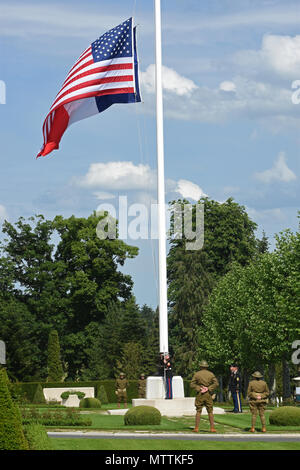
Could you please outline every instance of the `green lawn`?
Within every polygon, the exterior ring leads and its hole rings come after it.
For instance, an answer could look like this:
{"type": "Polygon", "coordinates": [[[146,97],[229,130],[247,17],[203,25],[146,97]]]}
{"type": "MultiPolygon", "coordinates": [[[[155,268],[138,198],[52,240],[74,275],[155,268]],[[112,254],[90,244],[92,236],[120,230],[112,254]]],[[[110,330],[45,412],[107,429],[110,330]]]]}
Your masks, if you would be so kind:
{"type": "Polygon", "coordinates": [[[105,450],[109,451],[126,450],[144,450],[148,451],[155,450],[217,450],[300,450],[300,442],[293,443],[293,442],[228,442],[202,441],[167,440],[127,439],[76,439],[50,438],[55,450],[105,450]]]}
{"type": "MultiPolygon", "coordinates": [[[[183,432],[190,433],[194,426],[194,417],[171,418],[163,417],[160,425],[125,426],[123,415],[105,415],[99,412],[92,411],[87,414],[92,421],[92,425],[87,427],[64,427],[64,429],[81,429],[90,430],[123,431],[142,430],[156,432],[183,432]]],[[[218,433],[249,432],[251,421],[251,417],[250,413],[244,413],[242,414],[235,414],[215,415],[215,427],[218,433]]],[[[271,412],[266,412],[267,432],[300,432],[300,426],[295,426],[279,427],[269,425],[268,417],[271,412]]],[[[207,416],[203,416],[200,422],[199,432],[209,432],[209,424],[207,416]]],[[[258,416],[256,424],[256,428],[258,432],[261,430],[261,424],[258,416]]],[[[50,430],[50,426],[46,427],[50,430]]],[[[51,427],[53,429],[58,427],[51,427]]]]}

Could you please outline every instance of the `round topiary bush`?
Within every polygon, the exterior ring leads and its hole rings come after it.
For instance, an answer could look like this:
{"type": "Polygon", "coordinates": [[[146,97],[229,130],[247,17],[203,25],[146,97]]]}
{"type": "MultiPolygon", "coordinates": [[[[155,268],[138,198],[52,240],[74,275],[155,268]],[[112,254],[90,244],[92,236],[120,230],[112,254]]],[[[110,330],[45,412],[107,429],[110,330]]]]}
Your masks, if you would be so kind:
{"type": "Polygon", "coordinates": [[[124,416],[124,425],[159,425],[161,421],[161,414],[159,410],[154,407],[148,406],[138,406],[132,408],[128,410],[124,416]]]}
{"type": "Polygon", "coordinates": [[[271,412],[269,419],[270,424],[278,426],[300,426],[300,408],[293,406],[283,406],[271,412]]]}
{"type": "Polygon", "coordinates": [[[80,408],[101,408],[101,401],[96,398],[85,398],[80,401],[80,408]]]}

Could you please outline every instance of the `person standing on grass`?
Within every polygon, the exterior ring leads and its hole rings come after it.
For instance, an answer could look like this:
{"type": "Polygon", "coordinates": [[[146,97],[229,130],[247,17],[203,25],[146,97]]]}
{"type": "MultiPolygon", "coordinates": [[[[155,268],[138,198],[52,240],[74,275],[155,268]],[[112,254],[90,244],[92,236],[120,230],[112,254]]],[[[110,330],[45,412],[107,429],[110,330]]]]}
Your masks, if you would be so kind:
{"type": "Polygon", "coordinates": [[[116,388],[115,392],[117,396],[117,404],[118,408],[120,408],[120,404],[123,400],[124,404],[124,408],[127,408],[127,389],[129,384],[126,378],[124,373],[121,372],[118,379],[116,380],[115,387],[116,388]]]}
{"type": "Polygon", "coordinates": [[[208,370],[209,364],[204,360],[202,360],[199,365],[200,366],[200,370],[194,374],[190,386],[196,390],[197,394],[195,401],[196,412],[195,425],[193,432],[198,432],[202,409],[205,405],[208,415],[210,424],[210,432],[216,432],[214,427],[213,406],[213,402],[212,395],[214,391],[219,385],[218,380],[212,372],[208,370]]]}
{"type": "Polygon", "coordinates": [[[140,376],[140,378],[138,384],[138,396],[141,400],[141,398],[146,398],[146,381],[145,374],[142,373],[140,376]]]}
{"type": "Polygon", "coordinates": [[[249,405],[252,416],[251,427],[251,432],[255,432],[255,426],[257,414],[259,414],[262,426],[262,432],[266,432],[265,408],[268,400],[269,394],[269,389],[267,383],[262,379],[262,375],[258,370],[251,375],[255,379],[250,382],[248,387],[247,396],[249,400],[249,405]]]}
{"type": "Polygon", "coordinates": [[[232,363],[230,367],[230,372],[231,372],[229,384],[229,389],[231,393],[234,405],[233,413],[242,413],[241,395],[242,383],[241,374],[239,373],[239,369],[236,363],[232,363]]]}

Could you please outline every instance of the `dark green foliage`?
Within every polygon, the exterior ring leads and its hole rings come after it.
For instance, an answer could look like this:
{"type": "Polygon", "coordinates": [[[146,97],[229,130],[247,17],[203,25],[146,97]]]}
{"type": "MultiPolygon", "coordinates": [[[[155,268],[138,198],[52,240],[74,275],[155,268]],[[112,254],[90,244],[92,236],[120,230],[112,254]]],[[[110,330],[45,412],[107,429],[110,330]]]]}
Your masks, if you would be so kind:
{"type": "Polygon", "coordinates": [[[85,393],[80,391],[73,390],[71,391],[66,391],[61,394],[61,398],[64,400],[66,400],[68,399],[70,395],[77,395],[78,399],[82,400],[85,396],[85,393]]]}
{"type": "Polygon", "coordinates": [[[55,382],[62,381],[63,372],[60,355],[60,346],[59,341],[58,334],[56,330],[51,330],[49,334],[48,345],[48,382],[55,382]]]}
{"type": "Polygon", "coordinates": [[[278,426],[300,426],[300,408],[291,406],[282,406],[284,407],[280,407],[270,413],[269,420],[270,424],[278,426]]]}
{"type": "Polygon", "coordinates": [[[108,399],[105,387],[103,386],[105,385],[101,385],[98,387],[97,394],[97,398],[102,404],[106,404],[108,403],[108,399]]]}
{"type": "Polygon", "coordinates": [[[32,423],[24,426],[24,433],[29,445],[29,450],[37,450],[41,451],[46,450],[53,450],[52,442],[48,436],[46,431],[44,427],[40,424],[36,423],[32,423]]]}
{"type": "MultiPolygon", "coordinates": [[[[196,209],[200,203],[204,204],[204,244],[202,249],[191,250],[187,248],[188,239],[183,235],[181,239],[171,238],[168,259],[168,295],[170,311],[169,315],[170,335],[170,344],[173,350],[176,367],[176,373],[187,376],[191,375],[195,366],[196,354],[198,344],[197,331],[202,323],[203,312],[208,302],[209,296],[215,284],[223,275],[229,271],[233,261],[245,266],[258,253],[254,233],[257,225],[249,219],[244,207],[229,199],[223,204],[204,198],[192,206],[193,216],[193,230],[195,230],[195,219],[196,209]]],[[[184,221],[180,213],[175,211],[171,221],[171,233],[176,231],[176,226],[184,221]]],[[[174,207],[188,207],[188,201],[181,200],[170,203],[174,207]]]]}
{"type": "MultiPolygon", "coordinates": [[[[130,246],[119,240],[101,240],[97,237],[96,228],[101,217],[94,214],[87,218],[78,218],[74,216],[66,219],[59,215],[52,221],[47,220],[41,215],[25,219],[21,217],[15,225],[6,221],[3,225],[3,232],[6,237],[0,246],[0,321],[4,335],[0,337],[6,342],[11,377],[18,380],[39,381],[47,378],[47,345],[49,330],[57,330],[61,343],[63,363],[68,365],[68,378],[76,380],[80,372],[89,368],[88,357],[86,351],[88,336],[85,330],[90,323],[101,323],[111,303],[122,303],[130,297],[133,283],[131,277],[118,270],[128,258],[134,258],[138,252],[137,248],[130,246]],[[58,240],[56,244],[50,243],[54,233],[58,240]]],[[[56,375],[49,379],[57,381],[63,377],[56,375]]],[[[88,377],[98,378],[100,374],[94,373],[88,377]]],[[[112,374],[112,368],[107,372],[112,374]]]]}
{"type": "Polygon", "coordinates": [[[161,414],[159,410],[153,407],[149,406],[138,406],[132,408],[128,410],[124,416],[124,424],[132,426],[137,425],[159,425],[161,421],[161,414]]]}
{"type": "Polygon", "coordinates": [[[88,398],[83,398],[80,402],[80,408],[101,408],[101,403],[99,399],[95,398],[90,398],[86,397],[88,398]]]}
{"type": "Polygon", "coordinates": [[[92,424],[90,419],[80,415],[79,409],[70,408],[52,409],[47,409],[46,411],[42,412],[35,408],[22,408],[21,410],[22,416],[22,420],[24,424],[38,423],[47,426],[88,426],[92,424]]]}
{"type": "MultiPolygon", "coordinates": [[[[113,403],[117,402],[115,391],[115,379],[106,379],[108,380],[98,381],[72,382],[67,382],[66,386],[74,388],[74,390],[79,387],[95,387],[95,396],[98,396],[100,385],[104,387],[107,395],[108,403],[113,403]]],[[[18,383],[17,386],[20,394],[26,397],[26,399],[29,403],[33,403],[32,402],[36,388],[39,383],[18,383]]],[[[129,380],[129,386],[127,390],[128,400],[129,404],[133,398],[138,398],[138,380],[129,380]]],[[[53,383],[41,382],[40,384],[42,388],[54,388],[61,387],[61,383],[53,383]]]]}
{"type": "Polygon", "coordinates": [[[24,450],[28,449],[28,444],[24,435],[20,417],[20,411],[14,403],[9,392],[7,375],[4,369],[0,368],[0,450],[24,450]]]}
{"type": "Polygon", "coordinates": [[[46,402],[42,388],[40,384],[38,384],[36,388],[36,390],[33,398],[32,403],[37,404],[42,404],[46,403],[46,402]]]}

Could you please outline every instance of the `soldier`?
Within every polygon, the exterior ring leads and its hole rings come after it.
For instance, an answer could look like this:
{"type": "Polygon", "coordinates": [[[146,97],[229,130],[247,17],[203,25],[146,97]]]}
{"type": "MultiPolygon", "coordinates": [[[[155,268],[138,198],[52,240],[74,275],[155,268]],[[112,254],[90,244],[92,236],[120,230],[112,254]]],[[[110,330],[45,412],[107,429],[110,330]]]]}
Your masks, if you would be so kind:
{"type": "Polygon", "coordinates": [[[146,383],[145,374],[141,374],[140,377],[138,384],[138,394],[139,398],[146,398],[146,383]]]}
{"type": "Polygon", "coordinates": [[[118,408],[120,408],[120,404],[123,399],[124,404],[124,408],[127,408],[127,388],[129,384],[126,378],[124,373],[120,373],[119,377],[116,381],[115,386],[116,390],[115,392],[117,396],[117,404],[118,408]]]}
{"type": "Polygon", "coordinates": [[[210,432],[216,432],[214,427],[213,406],[213,400],[211,395],[218,386],[218,381],[215,376],[211,371],[207,370],[209,366],[205,360],[202,360],[199,365],[200,366],[200,370],[194,374],[190,386],[196,390],[197,394],[195,401],[196,412],[195,425],[193,432],[198,432],[202,409],[205,405],[208,414],[210,425],[210,432]]]}
{"type": "Polygon", "coordinates": [[[172,399],[173,397],[173,393],[172,380],[173,376],[172,365],[170,357],[171,356],[167,354],[165,357],[164,361],[165,365],[165,380],[166,390],[166,394],[165,398],[168,399],[172,399]]]}
{"type": "Polygon", "coordinates": [[[247,394],[249,401],[249,405],[252,416],[251,428],[250,432],[255,432],[255,425],[258,412],[259,414],[262,426],[262,432],[266,432],[265,408],[269,394],[269,389],[266,383],[262,378],[263,377],[260,372],[256,371],[251,376],[255,378],[249,384],[247,394]]]}
{"type": "Polygon", "coordinates": [[[242,413],[241,395],[242,383],[241,375],[240,375],[237,364],[233,363],[230,367],[231,375],[230,374],[229,389],[229,391],[230,389],[233,400],[234,406],[233,412],[236,413],[242,413]]]}

